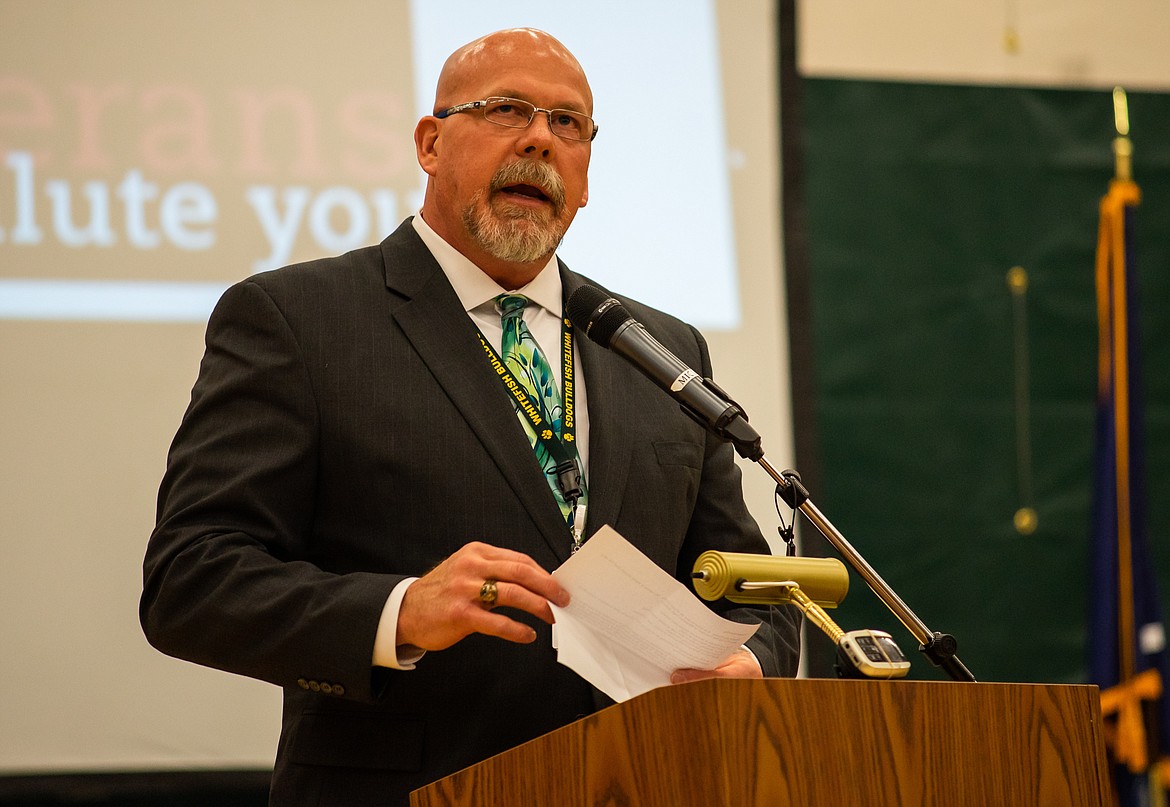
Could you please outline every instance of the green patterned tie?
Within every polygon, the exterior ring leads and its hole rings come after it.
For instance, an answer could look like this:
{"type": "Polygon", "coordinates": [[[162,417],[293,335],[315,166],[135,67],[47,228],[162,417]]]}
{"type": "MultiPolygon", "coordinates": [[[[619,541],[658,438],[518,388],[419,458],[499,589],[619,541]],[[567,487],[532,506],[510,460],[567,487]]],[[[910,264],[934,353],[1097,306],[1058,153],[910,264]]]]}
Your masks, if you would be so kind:
{"type": "MultiPolygon", "coordinates": [[[[564,412],[555,377],[544,355],[523,318],[523,311],[530,301],[525,296],[517,294],[501,294],[494,299],[501,316],[503,332],[501,351],[501,358],[508,369],[523,386],[534,401],[539,401],[547,418],[551,423],[557,438],[561,438],[564,412]]],[[[556,460],[538,438],[530,420],[524,414],[516,403],[517,414],[524,426],[538,461],[544,469],[547,480],[564,517],[568,523],[573,509],[563,496],[557,483],[556,460]]],[[[579,463],[576,446],[572,443],[562,443],[571,457],[579,463]]],[[[586,506],[587,490],[582,478],[579,508],[586,506]]]]}

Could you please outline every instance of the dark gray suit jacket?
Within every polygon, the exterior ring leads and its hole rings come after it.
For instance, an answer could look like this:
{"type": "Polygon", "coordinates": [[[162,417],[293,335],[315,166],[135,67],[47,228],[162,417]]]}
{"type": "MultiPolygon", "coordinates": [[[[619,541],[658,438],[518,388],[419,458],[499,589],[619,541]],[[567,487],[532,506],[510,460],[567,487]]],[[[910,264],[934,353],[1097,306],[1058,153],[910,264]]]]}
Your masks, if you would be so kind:
{"type": "MultiPolygon", "coordinates": [[[[546,625],[521,614],[539,633],[535,644],[523,646],[477,635],[424,658],[413,672],[371,668],[372,643],[390,589],[404,577],[422,574],[471,539],[524,551],[550,571],[569,557],[570,537],[510,401],[482,353],[472,324],[445,276],[407,221],[381,245],[252,277],[227,290],[209,321],[206,351],[190,404],[173,444],[159,496],[158,522],[145,557],[141,620],[149,641],[170,655],[274,683],[284,689],[284,716],[272,791],[273,804],[405,804],[409,790],[593,712],[608,701],[554,658],[546,625]]],[[[589,531],[610,523],[668,572],[686,581],[695,558],[707,548],[765,553],[766,544],[745,508],[731,449],[713,439],[621,358],[580,337],[590,419],[589,531]]],[[[764,624],[749,645],[770,675],[793,675],[798,661],[794,613],[718,606],[733,619],[764,624]]],[[[707,347],[694,329],[660,312],[623,299],[632,314],[685,362],[710,375],[707,347]]],[[[587,281],[561,266],[566,295],[587,281]]]]}

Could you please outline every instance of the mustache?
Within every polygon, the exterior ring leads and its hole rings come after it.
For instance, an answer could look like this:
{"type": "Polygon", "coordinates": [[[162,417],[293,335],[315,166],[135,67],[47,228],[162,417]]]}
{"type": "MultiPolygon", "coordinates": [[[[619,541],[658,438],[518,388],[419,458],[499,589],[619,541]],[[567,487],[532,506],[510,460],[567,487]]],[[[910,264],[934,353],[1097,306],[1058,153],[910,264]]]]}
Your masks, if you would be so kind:
{"type": "Polygon", "coordinates": [[[538,187],[549,198],[558,214],[563,209],[565,202],[564,182],[557,171],[545,163],[529,159],[523,159],[500,167],[493,176],[489,190],[494,193],[509,185],[526,184],[538,187]]]}

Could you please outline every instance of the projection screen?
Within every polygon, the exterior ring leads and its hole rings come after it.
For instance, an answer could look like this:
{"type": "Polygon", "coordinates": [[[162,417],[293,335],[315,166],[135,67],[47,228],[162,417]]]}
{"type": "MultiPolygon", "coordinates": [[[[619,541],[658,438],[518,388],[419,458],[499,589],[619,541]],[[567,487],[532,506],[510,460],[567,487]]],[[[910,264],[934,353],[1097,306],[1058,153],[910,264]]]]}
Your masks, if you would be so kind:
{"type": "MultiPolygon", "coordinates": [[[[207,315],[224,287],[254,272],[379,241],[420,205],[422,176],[414,159],[412,133],[417,116],[430,111],[438,67],[452,49],[492,29],[529,24],[552,32],[577,54],[592,80],[600,133],[593,147],[589,200],[560,251],[569,265],[611,287],[688,319],[709,335],[719,380],[748,410],[776,467],[792,464],[779,234],[774,9],[766,0],[593,1],[551,10],[548,3],[378,0],[158,3],[147,0],[0,0],[0,609],[1,773],[270,766],[279,727],[279,691],[271,686],[164,657],[147,645],[136,622],[142,559],[167,450],[195,380],[207,315]]],[[[756,468],[745,468],[748,502],[767,535],[775,533],[770,481],[756,468]]]]}

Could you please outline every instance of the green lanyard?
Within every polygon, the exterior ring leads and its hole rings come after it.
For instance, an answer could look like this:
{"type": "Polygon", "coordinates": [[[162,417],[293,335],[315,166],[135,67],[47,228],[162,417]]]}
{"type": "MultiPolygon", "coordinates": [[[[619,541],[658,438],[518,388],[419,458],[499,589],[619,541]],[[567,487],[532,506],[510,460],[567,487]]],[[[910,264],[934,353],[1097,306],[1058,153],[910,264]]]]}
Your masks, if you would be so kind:
{"type": "Polygon", "coordinates": [[[576,525],[576,505],[584,490],[582,475],[575,448],[576,435],[574,409],[573,342],[572,324],[568,318],[562,317],[562,403],[564,411],[560,437],[556,434],[553,421],[542,400],[534,399],[522,383],[516,379],[480,331],[476,332],[493,369],[506,390],[517,402],[521,411],[531,424],[537,438],[555,460],[557,473],[557,484],[565,500],[573,506],[569,518],[569,527],[575,531],[575,549],[581,540],[576,525]]]}

